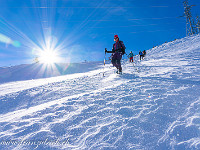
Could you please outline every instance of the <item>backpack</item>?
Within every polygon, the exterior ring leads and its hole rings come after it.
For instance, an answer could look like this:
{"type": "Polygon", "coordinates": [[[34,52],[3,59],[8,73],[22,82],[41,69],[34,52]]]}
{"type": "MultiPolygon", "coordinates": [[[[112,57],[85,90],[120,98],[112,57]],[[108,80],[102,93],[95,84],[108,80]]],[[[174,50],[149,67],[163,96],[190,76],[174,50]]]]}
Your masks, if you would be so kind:
{"type": "Polygon", "coordinates": [[[121,42],[123,41],[119,41],[119,42],[121,46],[121,50],[123,55],[125,54],[125,49],[123,48],[121,42]]]}

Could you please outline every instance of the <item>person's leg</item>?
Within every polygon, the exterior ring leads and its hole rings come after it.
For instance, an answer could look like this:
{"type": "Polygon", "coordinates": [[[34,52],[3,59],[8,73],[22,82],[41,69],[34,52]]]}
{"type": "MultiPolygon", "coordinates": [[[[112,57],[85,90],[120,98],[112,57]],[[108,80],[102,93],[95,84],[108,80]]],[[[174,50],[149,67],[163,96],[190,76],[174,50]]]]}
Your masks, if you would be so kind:
{"type": "Polygon", "coordinates": [[[112,62],[113,66],[115,66],[117,69],[117,63],[115,58],[112,58],[112,62]]]}
{"type": "Polygon", "coordinates": [[[119,53],[115,53],[112,58],[112,62],[113,66],[115,66],[118,70],[119,68],[120,73],[122,71],[121,62],[122,55],[119,53]]]}
{"type": "Polygon", "coordinates": [[[130,62],[133,62],[133,57],[131,57],[130,62]]]}
{"type": "Polygon", "coordinates": [[[116,63],[117,61],[117,67],[119,70],[119,72],[122,72],[121,61],[120,59],[117,59],[116,63]]]}

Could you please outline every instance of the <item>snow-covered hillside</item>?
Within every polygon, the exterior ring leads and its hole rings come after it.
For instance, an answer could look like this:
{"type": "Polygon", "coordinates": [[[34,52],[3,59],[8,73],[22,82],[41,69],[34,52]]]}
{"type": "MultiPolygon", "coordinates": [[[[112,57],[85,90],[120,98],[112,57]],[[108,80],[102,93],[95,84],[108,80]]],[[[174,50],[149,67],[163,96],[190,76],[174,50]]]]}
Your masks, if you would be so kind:
{"type": "Polygon", "coordinates": [[[105,69],[97,65],[99,68],[88,72],[43,79],[11,82],[0,84],[0,149],[13,149],[17,150],[38,149],[55,149],[100,150],[120,150],[125,149],[163,150],[174,149],[178,150],[191,149],[200,149],[200,55],[200,36],[194,36],[167,43],[147,51],[147,57],[141,62],[136,57],[134,65],[123,60],[123,75],[117,75],[113,73],[115,69],[108,63],[105,69]],[[102,76],[105,71],[105,77],[102,76]]]}
{"type": "Polygon", "coordinates": [[[6,67],[0,67],[0,83],[3,83],[16,81],[29,80],[35,79],[52,77],[69,74],[80,73],[81,73],[97,69],[102,63],[103,62],[86,62],[82,63],[67,63],[69,64],[62,63],[51,65],[44,65],[39,63],[31,64],[25,64],[16,66],[6,67]]]}

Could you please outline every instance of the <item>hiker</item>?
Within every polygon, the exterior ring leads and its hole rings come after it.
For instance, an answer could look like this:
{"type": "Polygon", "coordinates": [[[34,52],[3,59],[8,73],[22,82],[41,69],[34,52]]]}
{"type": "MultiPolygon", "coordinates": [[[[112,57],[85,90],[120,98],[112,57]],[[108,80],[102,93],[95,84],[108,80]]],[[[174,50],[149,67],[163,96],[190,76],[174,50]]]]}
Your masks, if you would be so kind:
{"type": "Polygon", "coordinates": [[[140,51],[139,50],[140,60],[143,59],[143,53],[140,51]]]}
{"type": "Polygon", "coordinates": [[[128,56],[130,60],[128,61],[133,62],[133,56],[134,56],[132,52],[132,50],[128,56]]]}
{"type": "MultiPolygon", "coordinates": [[[[143,53],[143,57],[145,57],[146,55],[146,50],[144,50],[143,53]]],[[[144,59],[145,58],[143,58],[143,59],[144,59]]]]}
{"type": "Polygon", "coordinates": [[[109,51],[105,50],[105,53],[112,53],[111,58],[112,56],[111,61],[114,67],[115,66],[117,68],[117,72],[115,73],[121,74],[122,72],[121,62],[122,56],[123,55],[125,54],[125,50],[126,48],[124,44],[123,45],[123,41],[119,41],[119,39],[118,35],[115,35],[114,38],[115,43],[113,45],[112,51],[109,51]]]}

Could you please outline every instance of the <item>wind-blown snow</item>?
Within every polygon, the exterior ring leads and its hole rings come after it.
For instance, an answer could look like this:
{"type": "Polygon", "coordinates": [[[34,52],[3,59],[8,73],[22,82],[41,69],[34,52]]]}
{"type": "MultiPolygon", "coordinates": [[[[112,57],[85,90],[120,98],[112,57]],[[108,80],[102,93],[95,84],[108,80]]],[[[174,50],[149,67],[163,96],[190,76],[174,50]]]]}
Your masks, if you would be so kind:
{"type": "Polygon", "coordinates": [[[135,63],[131,64],[124,60],[123,63],[123,75],[118,75],[114,74],[115,69],[110,64],[106,64],[105,70],[100,65],[95,69],[87,72],[56,77],[23,81],[9,82],[0,85],[0,149],[47,149],[82,149],[86,150],[91,149],[115,150],[130,149],[160,150],[175,149],[179,150],[190,149],[200,149],[200,54],[200,36],[198,35],[166,43],[153,49],[147,51],[147,56],[144,60],[140,62],[138,57],[135,57],[135,63]],[[59,144],[54,142],[59,140],[59,144]],[[105,71],[105,77],[102,76],[105,71]],[[52,141],[55,143],[46,143],[52,141]]]}

